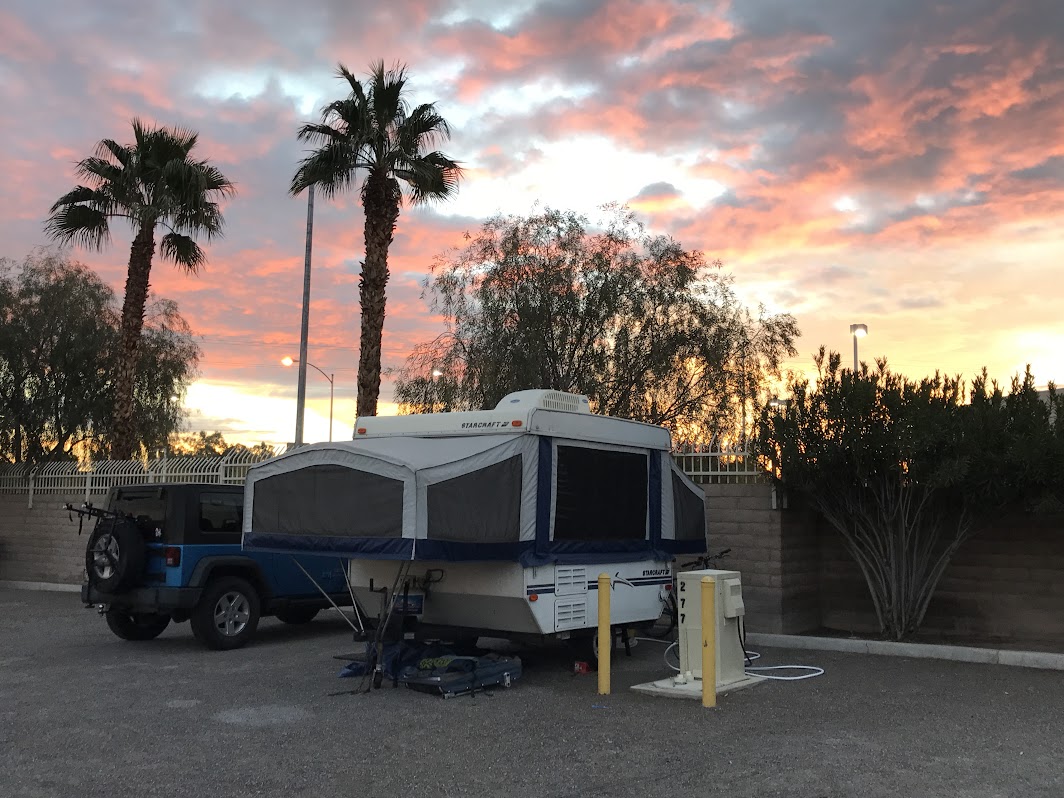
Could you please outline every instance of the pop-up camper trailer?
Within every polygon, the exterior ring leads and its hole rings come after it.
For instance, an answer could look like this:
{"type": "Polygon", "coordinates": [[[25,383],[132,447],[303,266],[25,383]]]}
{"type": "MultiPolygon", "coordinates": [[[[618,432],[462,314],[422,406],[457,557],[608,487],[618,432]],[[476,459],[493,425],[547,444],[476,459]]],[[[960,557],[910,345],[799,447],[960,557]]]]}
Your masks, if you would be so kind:
{"type": "Polygon", "coordinates": [[[305,446],[250,469],[245,490],[244,545],[247,549],[303,554],[319,553],[348,559],[352,587],[360,605],[375,616],[382,601],[381,588],[397,585],[396,601],[420,623],[500,636],[573,636],[597,626],[597,576],[606,572],[612,579],[611,622],[628,625],[658,619],[672,576],[671,562],[675,555],[705,552],[706,534],[703,492],[672,462],[670,433],[664,428],[590,413],[587,397],[551,391],[522,391],[507,396],[491,411],[358,418],[353,441],[305,446]]]}

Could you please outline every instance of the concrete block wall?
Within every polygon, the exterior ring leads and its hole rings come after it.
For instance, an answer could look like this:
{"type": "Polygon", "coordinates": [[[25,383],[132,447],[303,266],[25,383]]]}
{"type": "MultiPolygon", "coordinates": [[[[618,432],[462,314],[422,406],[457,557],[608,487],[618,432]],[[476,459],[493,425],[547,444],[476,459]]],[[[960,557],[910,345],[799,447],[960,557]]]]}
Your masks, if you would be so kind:
{"type": "Polygon", "coordinates": [[[787,497],[787,501],[780,501],[782,582],[781,609],[781,631],[787,635],[817,630],[821,626],[820,539],[819,520],[818,515],[794,497],[787,497]]]}
{"type": "MultiPolygon", "coordinates": [[[[947,569],[928,608],[920,637],[948,642],[978,642],[1058,648],[1064,645],[1064,516],[1016,515],[998,522],[963,545],[947,569]]],[[[861,573],[832,530],[822,530],[821,595],[822,623],[827,628],[872,634],[879,630],[861,573]]]]}
{"type": "MultiPolygon", "coordinates": [[[[748,630],[772,633],[802,633],[824,628],[875,635],[878,626],[863,578],[835,532],[792,498],[784,509],[773,509],[773,486],[764,484],[704,485],[709,550],[732,549],[720,567],[742,571],[748,630]]],[[[1064,647],[1064,515],[1047,517],[1016,516],[995,525],[964,545],[946,572],[929,607],[922,637],[950,642],[992,642],[1055,648],[1064,647]]],[[[80,503],[84,495],[37,494],[30,509],[25,494],[0,494],[0,581],[41,582],[77,585],[83,580],[85,536],[77,536],[77,521],[70,522],[64,503],[80,503]]]]}
{"type": "Polygon", "coordinates": [[[33,507],[29,508],[27,494],[0,494],[0,581],[41,582],[64,584],[81,584],[84,572],[84,551],[91,525],[87,524],[84,533],[79,538],[77,519],[72,523],[63,505],[68,502],[78,506],[84,499],[84,493],[75,495],[39,494],[34,496],[33,507]]]}
{"type": "Polygon", "coordinates": [[[780,514],[772,508],[772,487],[764,484],[705,484],[708,544],[710,554],[730,547],[731,553],[717,567],[742,572],[744,601],[746,609],[746,626],[749,631],[782,633],[783,597],[782,537],[780,514]]]}

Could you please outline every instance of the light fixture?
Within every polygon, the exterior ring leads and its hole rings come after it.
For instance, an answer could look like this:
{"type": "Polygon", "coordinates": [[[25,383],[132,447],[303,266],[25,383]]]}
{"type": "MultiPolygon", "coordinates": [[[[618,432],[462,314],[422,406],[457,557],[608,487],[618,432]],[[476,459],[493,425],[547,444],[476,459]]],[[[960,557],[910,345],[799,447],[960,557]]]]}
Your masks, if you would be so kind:
{"type": "Polygon", "coordinates": [[[853,338],[853,349],[854,355],[853,370],[856,375],[859,367],[858,352],[858,339],[865,337],[868,333],[868,328],[866,324],[860,323],[850,325],[850,332],[853,338]]]}
{"type": "MultiPolygon", "coordinates": [[[[306,360],[304,364],[315,369],[327,379],[330,385],[329,435],[330,443],[332,439],[333,408],[334,392],[334,374],[328,374],[318,367],[306,360]]],[[[303,405],[299,402],[299,416],[300,422],[297,428],[299,434],[297,444],[302,445],[302,423],[303,405]]],[[[280,362],[286,367],[291,367],[292,365],[301,362],[289,356],[284,356],[280,362]]]]}

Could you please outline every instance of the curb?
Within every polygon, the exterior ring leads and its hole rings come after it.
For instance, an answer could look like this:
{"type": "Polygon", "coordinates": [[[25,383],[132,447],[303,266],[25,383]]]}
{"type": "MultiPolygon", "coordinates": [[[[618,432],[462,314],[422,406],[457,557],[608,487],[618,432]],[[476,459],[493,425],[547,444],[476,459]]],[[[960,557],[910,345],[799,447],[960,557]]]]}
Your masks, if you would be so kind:
{"type": "Polygon", "coordinates": [[[15,589],[60,592],[68,592],[79,593],[81,589],[79,585],[44,582],[24,581],[0,580],[0,588],[5,589],[15,589]]]}
{"type": "Polygon", "coordinates": [[[1044,652],[1005,650],[930,644],[908,643],[868,640],[759,633],[748,633],[747,638],[749,644],[780,648],[831,651],[941,660],[1064,671],[1064,654],[1044,652]]]}

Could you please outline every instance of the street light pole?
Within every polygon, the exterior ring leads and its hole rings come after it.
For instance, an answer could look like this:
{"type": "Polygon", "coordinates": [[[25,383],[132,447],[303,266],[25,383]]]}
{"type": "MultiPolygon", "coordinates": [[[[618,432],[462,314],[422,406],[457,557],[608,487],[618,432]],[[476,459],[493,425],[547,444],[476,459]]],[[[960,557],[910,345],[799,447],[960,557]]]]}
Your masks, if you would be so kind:
{"type": "Polygon", "coordinates": [[[858,352],[858,339],[867,335],[868,329],[866,324],[850,324],[850,332],[853,338],[853,370],[856,375],[859,367],[858,352]]]}
{"type": "Polygon", "coordinates": [[[334,398],[334,374],[328,374],[320,368],[313,364],[301,359],[297,360],[287,356],[281,360],[281,364],[287,367],[299,362],[301,373],[305,374],[305,367],[308,366],[315,369],[327,379],[330,385],[329,435],[328,440],[332,441],[333,412],[334,398]]]}
{"type": "Polygon", "coordinates": [[[308,187],[307,219],[301,329],[298,379],[297,384],[297,400],[295,438],[295,446],[303,445],[304,413],[306,394],[306,363],[308,342],[310,293],[314,197],[314,184],[308,187]]]}

